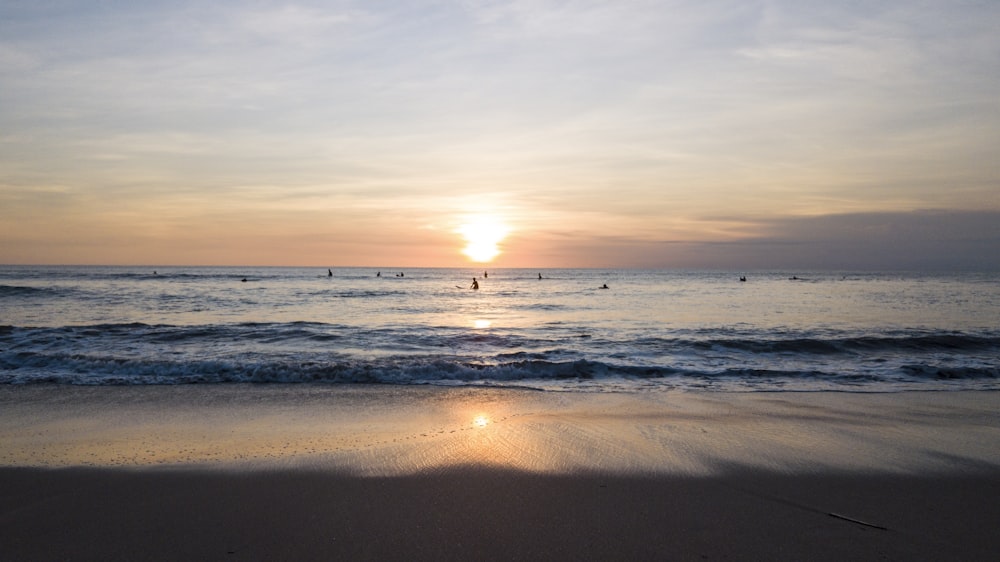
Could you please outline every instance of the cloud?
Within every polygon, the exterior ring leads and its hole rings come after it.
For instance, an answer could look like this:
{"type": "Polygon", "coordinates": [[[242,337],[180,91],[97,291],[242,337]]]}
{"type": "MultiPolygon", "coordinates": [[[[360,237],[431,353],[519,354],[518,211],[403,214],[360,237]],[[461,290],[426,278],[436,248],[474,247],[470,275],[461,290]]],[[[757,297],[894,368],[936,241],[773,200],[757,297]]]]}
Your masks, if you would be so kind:
{"type": "MultiPolygon", "coordinates": [[[[294,214],[320,209],[347,223],[378,210],[414,217],[414,224],[442,224],[462,207],[457,198],[497,201],[524,233],[552,243],[560,236],[592,241],[612,261],[627,254],[634,263],[717,262],[736,258],[726,244],[795,245],[810,233],[793,228],[801,216],[903,216],[914,209],[998,209],[1000,126],[1000,3],[760,1],[465,1],[447,2],[145,2],[139,3],[7,2],[0,7],[0,176],[22,216],[51,216],[56,223],[66,212],[45,190],[63,189],[75,215],[105,217],[98,202],[111,200],[138,212],[211,208],[242,201],[253,218],[270,206],[295,223],[294,214]],[[698,240],[700,250],[680,251],[698,240]]],[[[10,207],[0,210],[0,219],[21,226],[10,207]]],[[[816,218],[809,227],[823,231],[825,222],[816,218]]],[[[68,243],[52,235],[51,246],[68,243]]]]}
{"type": "Polygon", "coordinates": [[[902,213],[856,213],[794,218],[779,218],[758,221],[755,228],[761,235],[721,241],[644,241],[624,238],[596,240],[565,249],[568,253],[585,252],[608,266],[627,267],[735,269],[754,270],[778,269],[869,270],[1000,270],[1000,211],[917,211],[902,213]]]}

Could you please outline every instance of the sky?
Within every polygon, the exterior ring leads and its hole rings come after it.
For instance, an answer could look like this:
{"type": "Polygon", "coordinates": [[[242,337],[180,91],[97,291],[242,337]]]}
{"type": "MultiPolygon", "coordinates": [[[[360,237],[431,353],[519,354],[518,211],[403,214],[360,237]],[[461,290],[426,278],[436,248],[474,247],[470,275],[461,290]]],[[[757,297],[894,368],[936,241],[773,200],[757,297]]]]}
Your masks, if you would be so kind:
{"type": "Polygon", "coordinates": [[[118,1],[0,0],[0,263],[216,265],[581,267],[660,268],[1000,269],[1000,1],[922,0],[432,1],[118,1]]]}

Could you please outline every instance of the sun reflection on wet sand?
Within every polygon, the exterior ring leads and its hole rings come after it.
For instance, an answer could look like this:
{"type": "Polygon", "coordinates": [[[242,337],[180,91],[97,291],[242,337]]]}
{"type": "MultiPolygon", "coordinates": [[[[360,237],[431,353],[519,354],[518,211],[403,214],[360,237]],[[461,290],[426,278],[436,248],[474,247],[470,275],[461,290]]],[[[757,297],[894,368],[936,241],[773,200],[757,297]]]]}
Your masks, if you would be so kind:
{"type": "Polygon", "coordinates": [[[592,471],[711,474],[733,464],[779,470],[945,470],[956,457],[991,463],[998,437],[976,421],[996,410],[996,398],[990,393],[947,393],[850,396],[824,394],[775,398],[768,394],[682,393],[631,395],[556,393],[482,387],[437,388],[368,386],[328,387],[234,385],[207,389],[194,387],[36,388],[0,389],[0,466],[141,466],[193,464],[204,467],[303,467],[338,470],[362,476],[412,474],[468,464],[545,473],[592,471]],[[955,410],[955,416],[938,415],[934,424],[913,423],[914,412],[955,410]],[[957,444],[952,436],[959,428],[970,439],[957,444]],[[858,420],[866,420],[866,433],[857,433],[858,420]],[[875,410],[885,419],[869,422],[875,410]],[[801,409],[811,412],[804,422],[801,409]]]}

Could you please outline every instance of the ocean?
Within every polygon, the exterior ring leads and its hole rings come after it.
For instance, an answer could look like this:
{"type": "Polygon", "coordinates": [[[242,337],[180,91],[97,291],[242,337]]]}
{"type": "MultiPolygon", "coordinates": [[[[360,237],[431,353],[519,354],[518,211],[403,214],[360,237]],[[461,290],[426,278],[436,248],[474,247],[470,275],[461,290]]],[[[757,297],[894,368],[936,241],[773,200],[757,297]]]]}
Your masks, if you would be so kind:
{"type": "Polygon", "coordinates": [[[631,392],[676,390],[893,392],[907,390],[1000,390],[1000,273],[881,273],[782,271],[718,272],[661,270],[408,268],[168,267],[0,266],[0,384],[140,385],[266,383],[500,386],[556,391],[631,392]]]}

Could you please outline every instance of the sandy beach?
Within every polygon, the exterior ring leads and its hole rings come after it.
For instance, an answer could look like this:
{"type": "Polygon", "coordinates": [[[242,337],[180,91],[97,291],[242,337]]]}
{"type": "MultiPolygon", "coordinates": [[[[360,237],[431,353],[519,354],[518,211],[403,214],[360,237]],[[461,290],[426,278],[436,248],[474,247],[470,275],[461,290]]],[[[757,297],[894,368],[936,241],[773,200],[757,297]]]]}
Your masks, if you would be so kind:
{"type": "Polygon", "coordinates": [[[995,531],[1000,513],[1000,394],[991,392],[821,393],[557,393],[510,389],[370,386],[195,385],[170,387],[0,387],[0,537],[5,559],[144,560],[441,559],[896,560],[991,560],[1000,547],[995,531]]]}

